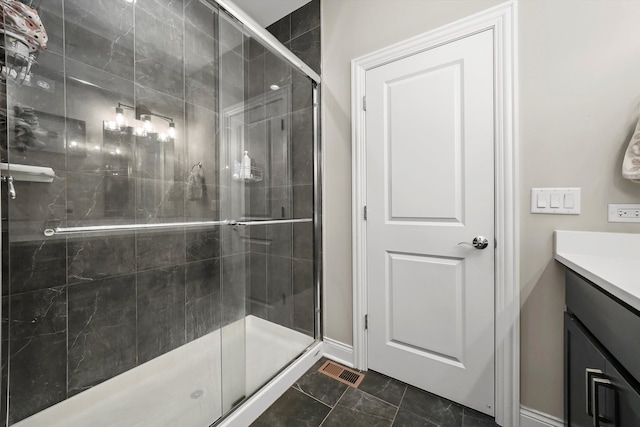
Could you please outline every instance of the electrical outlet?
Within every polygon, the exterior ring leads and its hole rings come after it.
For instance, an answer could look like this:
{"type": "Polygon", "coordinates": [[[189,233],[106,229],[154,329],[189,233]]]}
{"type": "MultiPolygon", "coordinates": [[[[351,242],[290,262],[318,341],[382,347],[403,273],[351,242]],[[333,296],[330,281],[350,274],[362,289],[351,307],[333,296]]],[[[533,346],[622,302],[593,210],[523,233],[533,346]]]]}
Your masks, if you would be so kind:
{"type": "Polygon", "coordinates": [[[640,222],[640,204],[608,204],[608,222],[640,222]]]}

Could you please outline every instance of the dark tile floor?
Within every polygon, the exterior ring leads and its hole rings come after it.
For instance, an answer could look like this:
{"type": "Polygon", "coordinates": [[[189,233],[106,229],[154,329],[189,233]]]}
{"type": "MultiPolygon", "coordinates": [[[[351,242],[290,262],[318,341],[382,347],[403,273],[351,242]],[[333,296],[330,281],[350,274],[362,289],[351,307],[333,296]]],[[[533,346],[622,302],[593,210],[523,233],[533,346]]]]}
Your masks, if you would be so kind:
{"type": "Polygon", "coordinates": [[[475,411],[372,371],[368,371],[357,390],[318,372],[319,367],[327,360],[322,358],[253,423],[254,427],[384,427],[497,427],[492,418],[475,411]]]}

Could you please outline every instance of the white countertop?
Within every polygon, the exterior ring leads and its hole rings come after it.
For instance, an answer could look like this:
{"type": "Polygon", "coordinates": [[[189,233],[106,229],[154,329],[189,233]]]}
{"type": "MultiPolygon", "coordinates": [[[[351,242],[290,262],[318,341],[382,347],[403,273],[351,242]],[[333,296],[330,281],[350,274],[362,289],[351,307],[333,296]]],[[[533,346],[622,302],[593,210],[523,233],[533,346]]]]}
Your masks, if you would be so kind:
{"type": "Polygon", "coordinates": [[[640,311],[640,234],[632,233],[617,233],[566,231],[555,230],[555,259],[636,309],[640,311]]]}

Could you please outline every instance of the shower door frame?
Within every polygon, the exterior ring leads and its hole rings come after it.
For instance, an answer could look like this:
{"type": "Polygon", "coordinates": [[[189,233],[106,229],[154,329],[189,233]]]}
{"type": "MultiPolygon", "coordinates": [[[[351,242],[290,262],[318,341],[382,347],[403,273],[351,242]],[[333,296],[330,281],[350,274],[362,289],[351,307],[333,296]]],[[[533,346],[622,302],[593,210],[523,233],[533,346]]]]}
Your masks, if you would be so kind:
{"type": "MultiPolygon", "coordinates": [[[[293,360],[281,374],[296,378],[300,375],[316,360],[321,356],[322,343],[322,247],[322,160],[321,141],[319,137],[320,123],[320,105],[321,77],[266,30],[240,9],[233,2],[226,0],[200,0],[202,3],[218,4],[220,12],[225,12],[242,24],[245,29],[275,55],[309,78],[312,91],[313,131],[313,244],[314,298],[314,334],[315,344],[306,349],[304,353],[293,360]],[[296,360],[304,363],[296,364],[296,360]]],[[[222,416],[215,425],[225,425],[238,419],[251,420],[255,419],[263,407],[265,408],[278,397],[274,393],[282,392],[289,387],[285,384],[279,384],[273,387],[263,387],[264,392],[258,391],[254,399],[250,398],[247,404],[256,403],[256,399],[260,399],[260,403],[240,415],[241,406],[222,416]]],[[[0,211],[7,208],[0,197],[0,211]]],[[[223,224],[219,221],[212,221],[205,224],[223,224]]],[[[97,227],[88,227],[100,232],[97,227]]],[[[3,280],[2,271],[0,271],[0,280],[3,280]]],[[[0,307],[0,317],[2,314],[2,307],[0,307]]],[[[0,251],[3,244],[0,240],[0,251]]],[[[0,194],[4,195],[4,187],[0,194]]],[[[0,268],[3,263],[0,259],[0,268]]],[[[143,224],[141,228],[147,228],[143,224]]],[[[154,228],[152,224],[148,228],[154,228]]]]}

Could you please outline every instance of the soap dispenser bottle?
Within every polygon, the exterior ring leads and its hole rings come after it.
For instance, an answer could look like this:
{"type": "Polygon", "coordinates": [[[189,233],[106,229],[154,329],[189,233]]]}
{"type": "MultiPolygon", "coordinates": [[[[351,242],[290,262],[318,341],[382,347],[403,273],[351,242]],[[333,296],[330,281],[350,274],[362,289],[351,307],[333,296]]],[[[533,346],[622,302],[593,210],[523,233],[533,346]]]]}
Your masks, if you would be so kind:
{"type": "Polygon", "coordinates": [[[242,168],[243,172],[242,174],[243,178],[248,179],[252,178],[251,169],[251,160],[249,156],[248,155],[248,151],[244,151],[243,163],[242,168]]]}

